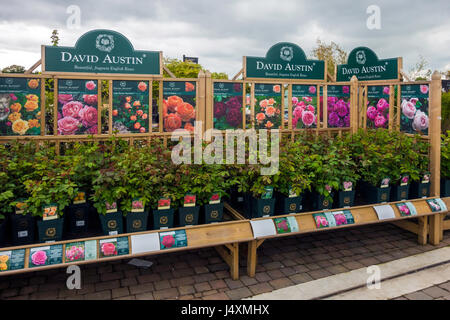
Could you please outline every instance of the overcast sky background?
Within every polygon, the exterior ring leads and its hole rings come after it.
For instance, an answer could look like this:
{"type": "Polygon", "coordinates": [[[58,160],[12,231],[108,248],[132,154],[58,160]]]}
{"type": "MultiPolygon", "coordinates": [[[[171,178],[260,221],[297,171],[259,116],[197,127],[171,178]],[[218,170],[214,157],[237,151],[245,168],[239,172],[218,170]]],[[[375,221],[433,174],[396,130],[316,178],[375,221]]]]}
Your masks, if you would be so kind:
{"type": "Polygon", "coordinates": [[[19,64],[28,68],[40,58],[40,44],[49,44],[52,30],[59,29],[60,45],[72,46],[83,33],[93,29],[111,29],[126,35],[138,50],[162,50],[165,56],[182,59],[182,55],[199,57],[199,63],[212,72],[226,72],[231,77],[241,69],[243,55],[264,56],[271,45],[283,41],[293,42],[299,45],[309,57],[317,39],[327,42],[334,41],[349,52],[356,46],[366,46],[372,48],[380,58],[403,57],[404,68],[406,72],[417,62],[420,54],[426,58],[431,69],[450,70],[450,0],[413,1],[409,0],[387,1],[357,1],[343,0],[339,1],[251,0],[231,0],[221,1],[207,0],[189,1],[169,0],[157,1],[153,0],[139,1],[107,0],[60,1],[38,0],[28,1],[0,0],[0,68],[13,64],[19,64]],[[381,10],[381,30],[370,30],[365,26],[369,15],[365,12],[369,5],[378,5],[381,10]],[[69,15],[66,11],[69,5],[78,5],[81,10],[81,24],[79,29],[68,29],[67,22],[69,15]]]}

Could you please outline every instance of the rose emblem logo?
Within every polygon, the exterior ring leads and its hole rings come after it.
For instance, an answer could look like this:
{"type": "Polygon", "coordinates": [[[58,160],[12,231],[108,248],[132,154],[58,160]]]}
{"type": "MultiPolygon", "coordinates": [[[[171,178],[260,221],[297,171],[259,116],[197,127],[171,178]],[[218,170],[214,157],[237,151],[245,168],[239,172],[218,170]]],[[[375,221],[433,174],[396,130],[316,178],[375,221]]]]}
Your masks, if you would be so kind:
{"type": "Polygon", "coordinates": [[[5,81],[5,83],[9,85],[13,84],[13,79],[11,78],[7,78],[5,81]]]}
{"type": "Polygon", "coordinates": [[[111,51],[114,47],[114,39],[113,35],[101,34],[97,36],[96,41],[96,48],[101,51],[106,52],[111,52],[111,51]]]}
{"type": "Polygon", "coordinates": [[[174,82],[170,82],[169,85],[169,87],[174,88],[175,87],[175,83],[174,82]]]}
{"type": "Polygon", "coordinates": [[[73,83],[72,80],[67,80],[66,83],[67,86],[72,86],[73,83]]]}
{"type": "Polygon", "coordinates": [[[359,64],[365,64],[366,60],[366,56],[364,51],[360,50],[361,51],[357,51],[356,56],[356,62],[359,64]]]}
{"type": "Polygon", "coordinates": [[[288,46],[285,46],[281,48],[280,53],[280,58],[285,61],[291,61],[293,57],[293,48],[288,46]]]}
{"type": "Polygon", "coordinates": [[[224,83],[219,83],[219,85],[218,85],[220,89],[223,89],[224,87],[224,83]]]}
{"type": "Polygon", "coordinates": [[[126,82],[125,81],[121,81],[120,84],[120,85],[122,88],[126,86],[126,82]]]}

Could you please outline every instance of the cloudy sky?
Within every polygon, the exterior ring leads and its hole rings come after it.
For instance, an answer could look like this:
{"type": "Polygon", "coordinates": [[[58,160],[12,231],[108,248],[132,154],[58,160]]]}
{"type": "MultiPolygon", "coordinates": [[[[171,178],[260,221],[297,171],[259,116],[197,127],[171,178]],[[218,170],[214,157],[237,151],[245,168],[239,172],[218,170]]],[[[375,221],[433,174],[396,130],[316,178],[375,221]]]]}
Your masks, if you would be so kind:
{"type": "Polygon", "coordinates": [[[92,29],[112,29],[121,33],[130,39],[136,49],[163,51],[165,56],[181,59],[183,54],[198,57],[202,65],[211,71],[228,73],[231,77],[241,69],[243,55],[263,56],[271,45],[281,41],[296,42],[309,56],[318,38],[326,42],[335,41],[349,53],[356,46],[367,46],[375,50],[380,58],[403,57],[406,72],[418,61],[419,54],[426,58],[431,69],[450,70],[450,0],[419,1],[411,0],[386,1],[382,0],[359,1],[341,0],[326,1],[274,0],[199,0],[195,1],[163,0],[132,1],[114,0],[103,1],[99,0],[67,1],[36,0],[30,1],[0,0],[0,68],[13,64],[29,67],[40,58],[40,44],[50,44],[50,36],[53,29],[59,29],[60,45],[73,46],[80,35],[92,29]],[[371,4],[380,7],[381,29],[369,30],[366,25],[369,15],[366,11],[371,4]],[[79,28],[74,28],[68,8],[72,4],[78,6],[81,12],[79,28]]]}

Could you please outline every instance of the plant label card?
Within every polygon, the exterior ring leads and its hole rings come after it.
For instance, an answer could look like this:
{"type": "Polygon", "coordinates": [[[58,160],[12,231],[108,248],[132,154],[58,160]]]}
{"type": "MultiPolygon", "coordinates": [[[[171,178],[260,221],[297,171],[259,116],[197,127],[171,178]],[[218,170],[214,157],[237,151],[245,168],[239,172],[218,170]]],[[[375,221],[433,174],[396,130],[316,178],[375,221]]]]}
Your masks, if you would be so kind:
{"type": "Polygon", "coordinates": [[[353,183],[350,181],[345,181],[347,182],[343,182],[343,185],[344,191],[352,191],[353,183]]]}
{"type": "Polygon", "coordinates": [[[281,234],[293,232],[298,232],[299,230],[298,224],[296,218],[294,217],[284,217],[282,218],[274,218],[273,220],[275,224],[276,228],[277,234],[281,234]]]}
{"type": "Polygon", "coordinates": [[[129,248],[128,237],[121,237],[117,238],[112,238],[99,240],[99,256],[100,258],[116,256],[125,255],[129,254],[129,248]]]}
{"type": "Polygon", "coordinates": [[[213,193],[210,198],[209,203],[210,204],[216,204],[220,203],[221,199],[221,197],[220,193],[216,192],[217,193],[213,193]]]}
{"type": "Polygon", "coordinates": [[[5,251],[1,251],[0,254],[0,272],[2,271],[6,271],[23,269],[25,266],[25,249],[16,249],[18,250],[5,251]]]}
{"type": "Polygon", "coordinates": [[[329,227],[329,223],[325,214],[326,213],[318,213],[312,215],[315,222],[317,228],[324,228],[329,227]]]}
{"type": "Polygon", "coordinates": [[[131,236],[131,242],[132,254],[136,254],[150,252],[159,251],[160,249],[160,244],[159,237],[158,233],[148,233],[150,234],[145,234],[135,235],[131,236]]]}
{"type": "Polygon", "coordinates": [[[335,222],[335,218],[332,212],[324,212],[324,214],[328,222],[329,227],[336,227],[337,225],[336,220],[335,222]]]}
{"type": "Polygon", "coordinates": [[[78,192],[76,197],[75,198],[73,202],[73,204],[79,204],[86,203],[86,193],[84,192],[78,192]]]}
{"type": "Polygon", "coordinates": [[[433,212],[440,212],[447,211],[447,208],[445,203],[439,198],[435,198],[437,199],[432,199],[426,200],[428,204],[432,211],[433,212]]]}
{"type": "Polygon", "coordinates": [[[345,210],[343,211],[339,211],[331,212],[331,213],[333,216],[336,223],[336,226],[346,225],[350,224],[354,224],[354,218],[349,210],[345,210]]]}
{"type": "Polygon", "coordinates": [[[185,247],[188,245],[187,242],[187,238],[186,231],[184,230],[175,230],[177,231],[161,232],[159,234],[160,242],[160,246],[161,250],[174,248],[185,247]]]}
{"type": "Polygon", "coordinates": [[[20,198],[22,199],[16,199],[15,212],[17,214],[22,214],[27,207],[27,204],[25,203],[25,199],[20,198]]]}
{"type": "Polygon", "coordinates": [[[397,203],[396,205],[399,211],[401,216],[413,216],[417,215],[417,211],[413,203],[409,202],[405,202],[401,203],[397,203]]]}
{"type": "Polygon", "coordinates": [[[378,206],[375,206],[373,207],[377,214],[379,220],[394,219],[395,217],[395,213],[393,209],[390,205],[382,205],[378,206]]]}
{"type": "Polygon", "coordinates": [[[63,261],[63,245],[54,245],[50,246],[30,248],[29,259],[29,268],[36,267],[40,267],[50,265],[61,264],[63,261]]]}
{"type": "Polygon", "coordinates": [[[409,181],[409,176],[407,175],[403,175],[401,178],[400,182],[400,186],[404,186],[408,185],[409,181]]]}
{"type": "Polygon", "coordinates": [[[184,197],[184,207],[194,207],[196,203],[196,195],[192,194],[186,194],[184,197]]]}
{"type": "Polygon", "coordinates": [[[105,202],[106,208],[106,213],[112,213],[117,212],[117,204],[116,202],[108,203],[110,202],[105,202]]]}
{"type": "Polygon", "coordinates": [[[142,199],[138,198],[136,198],[132,200],[132,207],[131,212],[144,212],[144,207],[142,199]]]}
{"type": "Polygon", "coordinates": [[[254,238],[276,235],[276,232],[275,225],[272,219],[266,219],[262,220],[250,221],[253,232],[254,238]]]}
{"type": "Polygon", "coordinates": [[[385,188],[389,187],[390,179],[391,178],[386,177],[382,179],[381,183],[380,188],[385,188]]]}
{"type": "Polygon", "coordinates": [[[297,197],[297,195],[293,188],[291,186],[289,189],[289,193],[288,197],[290,198],[297,197]]]}
{"type": "Polygon", "coordinates": [[[65,246],[65,250],[64,261],[65,263],[70,262],[80,261],[84,261],[85,255],[85,242],[73,242],[71,243],[67,243],[65,246]]]}
{"type": "Polygon", "coordinates": [[[269,186],[266,186],[265,189],[264,193],[261,195],[261,199],[272,199],[273,195],[273,187],[269,186]]]}
{"type": "Polygon", "coordinates": [[[57,213],[58,205],[53,203],[45,206],[43,206],[43,219],[44,221],[49,220],[57,219],[58,217],[57,213]]]}
{"type": "Polygon", "coordinates": [[[421,183],[425,184],[430,182],[430,173],[425,173],[423,177],[421,183]]]}
{"type": "Polygon", "coordinates": [[[161,210],[170,209],[171,198],[160,198],[158,201],[158,210],[161,210]]]}

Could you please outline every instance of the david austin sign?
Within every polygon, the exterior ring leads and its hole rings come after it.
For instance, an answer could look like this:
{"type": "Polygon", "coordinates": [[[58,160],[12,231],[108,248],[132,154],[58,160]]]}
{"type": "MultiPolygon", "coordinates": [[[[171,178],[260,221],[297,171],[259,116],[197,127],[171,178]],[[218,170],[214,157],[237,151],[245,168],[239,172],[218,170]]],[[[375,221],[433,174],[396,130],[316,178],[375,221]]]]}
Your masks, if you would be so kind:
{"type": "Polygon", "coordinates": [[[282,42],[274,45],[268,51],[265,57],[244,57],[244,66],[245,64],[244,75],[245,78],[268,78],[291,79],[302,79],[325,80],[325,62],[318,60],[307,60],[304,52],[300,47],[295,44],[286,42],[282,42]]]}
{"type": "Polygon", "coordinates": [[[161,75],[161,53],[157,51],[145,51],[135,50],[129,40],[121,34],[117,32],[109,30],[93,30],[81,36],[74,47],[42,46],[43,66],[43,72],[85,73],[118,74],[161,75]]]}
{"type": "Polygon", "coordinates": [[[397,80],[399,77],[399,58],[383,59],[378,59],[377,55],[371,49],[364,47],[357,47],[351,51],[346,64],[337,66],[336,81],[349,81],[354,74],[360,81],[383,80],[397,80]]]}

